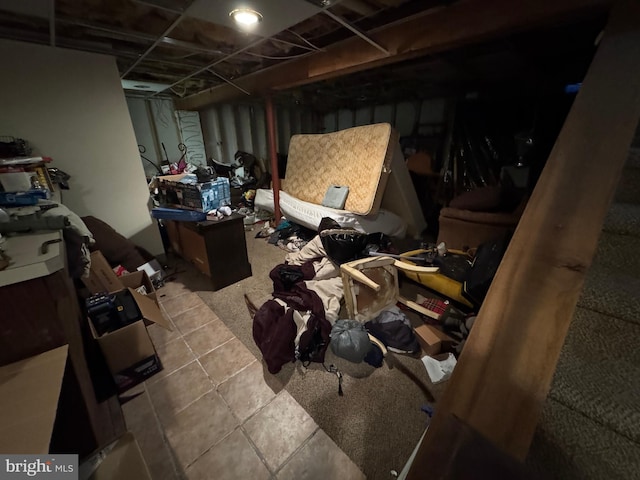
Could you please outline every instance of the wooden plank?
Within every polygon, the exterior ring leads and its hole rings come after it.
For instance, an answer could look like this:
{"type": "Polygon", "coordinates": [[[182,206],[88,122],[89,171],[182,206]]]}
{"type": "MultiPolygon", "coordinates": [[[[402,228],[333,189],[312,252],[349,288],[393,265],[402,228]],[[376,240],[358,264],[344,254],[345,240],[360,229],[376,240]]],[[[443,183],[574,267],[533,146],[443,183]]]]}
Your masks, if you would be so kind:
{"type": "MultiPolygon", "coordinates": [[[[611,2],[607,0],[558,0],[551,2],[535,0],[519,0],[517,8],[513,8],[513,0],[462,0],[443,8],[430,10],[404,20],[366,33],[375,41],[392,53],[388,56],[356,36],[328,47],[322,52],[318,52],[303,58],[286,62],[234,80],[241,87],[256,95],[276,90],[302,85],[457,47],[466,44],[486,40],[519,31],[528,30],[575,16],[605,10],[611,2]]],[[[214,103],[229,101],[243,95],[235,87],[225,84],[176,101],[176,108],[183,110],[199,109],[214,103]]]]}
{"type": "Polygon", "coordinates": [[[595,251],[602,224],[621,174],[640,114],[640,3],[628,0],[616,6],[584,81],[494,280],[434,418],[408,475],[408,479],[442,478],[440,468],[449,460],[438,457],[436,446],[447,429],[444,420],[450,415],[455,415],[505,452],[521,460],[526,456],[580,292],[595,251]]]}

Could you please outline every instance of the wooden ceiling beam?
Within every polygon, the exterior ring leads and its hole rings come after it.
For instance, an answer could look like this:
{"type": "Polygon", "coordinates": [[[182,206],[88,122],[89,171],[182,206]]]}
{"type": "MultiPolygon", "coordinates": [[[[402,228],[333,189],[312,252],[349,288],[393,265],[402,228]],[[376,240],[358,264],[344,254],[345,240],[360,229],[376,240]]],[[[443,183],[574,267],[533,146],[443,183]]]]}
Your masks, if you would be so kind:
{"type": "MultiPolygon", "coordinates": [[[[512,0],[462,0],[449,6],[427,11],[400,22],[385,26],[368,33],[376,42],[384,46],[391,53],[387,55],[358,38],[354,37],[327,47],[325,51],[277,65],[234,80],[240,86],[255,95],[302,85],[425,55],[495,38],[515,32],[528,30],[579,15],[608,10],[611,4],[611,0],[557,0],[553,2],[541,2],[537,0],[521,0],[514,9],[512,0]]],[[[230,86],[222,85],[176,101],[178,108],[186,110],[196,110],[211,104],[234,100],[238,97],[238,90],[230,86]]]]}

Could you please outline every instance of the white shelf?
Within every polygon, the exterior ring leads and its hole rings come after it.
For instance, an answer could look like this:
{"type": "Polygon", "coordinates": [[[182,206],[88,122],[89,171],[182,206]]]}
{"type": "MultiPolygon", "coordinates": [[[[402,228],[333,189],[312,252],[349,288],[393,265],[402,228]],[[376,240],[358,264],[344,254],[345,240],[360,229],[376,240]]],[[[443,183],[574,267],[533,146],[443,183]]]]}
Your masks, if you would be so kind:
{"type": "Polygon", "coordinates": [[[13,235],[9,237],[2,237],[5,239],[0,246],[11,259],[11,264],[4,270],[0,271],[0,287],[9,285],[49,275],[64,268],[64,255],[61,231],[13,235]],[[46,254],[41,254],[41,247],[45,241],[61,239],[59,243],[48,244],[48,250],[46,254]]]}

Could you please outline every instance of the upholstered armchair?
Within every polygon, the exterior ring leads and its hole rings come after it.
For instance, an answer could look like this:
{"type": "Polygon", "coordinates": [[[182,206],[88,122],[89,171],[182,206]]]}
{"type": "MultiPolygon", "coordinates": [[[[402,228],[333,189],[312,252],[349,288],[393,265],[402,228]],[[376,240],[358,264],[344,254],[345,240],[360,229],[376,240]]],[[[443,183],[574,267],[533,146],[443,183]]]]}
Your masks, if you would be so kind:
{"type": "Polygon", "coordinates": [[[515,229],[526,206],[527,198],[517,199],[510,195],[505,197],[505,192],[498,187],[485,187],[460,195],[452,200],[448,206],[441,209],[439,217],[439,229],[437,243],[445,242],[448,249],[462,250],[474,248],[487,241],[492,240],[506,233],[515,229]]]}

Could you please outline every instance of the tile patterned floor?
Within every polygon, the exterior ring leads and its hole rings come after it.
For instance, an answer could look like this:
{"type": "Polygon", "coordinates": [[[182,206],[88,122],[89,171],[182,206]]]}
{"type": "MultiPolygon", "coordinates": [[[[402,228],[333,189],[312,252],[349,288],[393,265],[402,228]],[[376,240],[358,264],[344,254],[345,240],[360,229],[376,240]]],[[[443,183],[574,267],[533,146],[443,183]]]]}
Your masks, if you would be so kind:
{"type": "Polygon", "coordinates": [[[154,480],[298,480],[365,479],[357,467],[318,426],[308,414],[283,387],[279,380],[265,370],[263,366],[204,303],[196,293],[191,292],[178,283],[169,283],[160,290],[163,311],[175,327],[171,332],[153,324],[148,329],[164,367],[163,371],[127,394],[140,394],[123,405],[127,427],[137,438],[154,480]]]}

